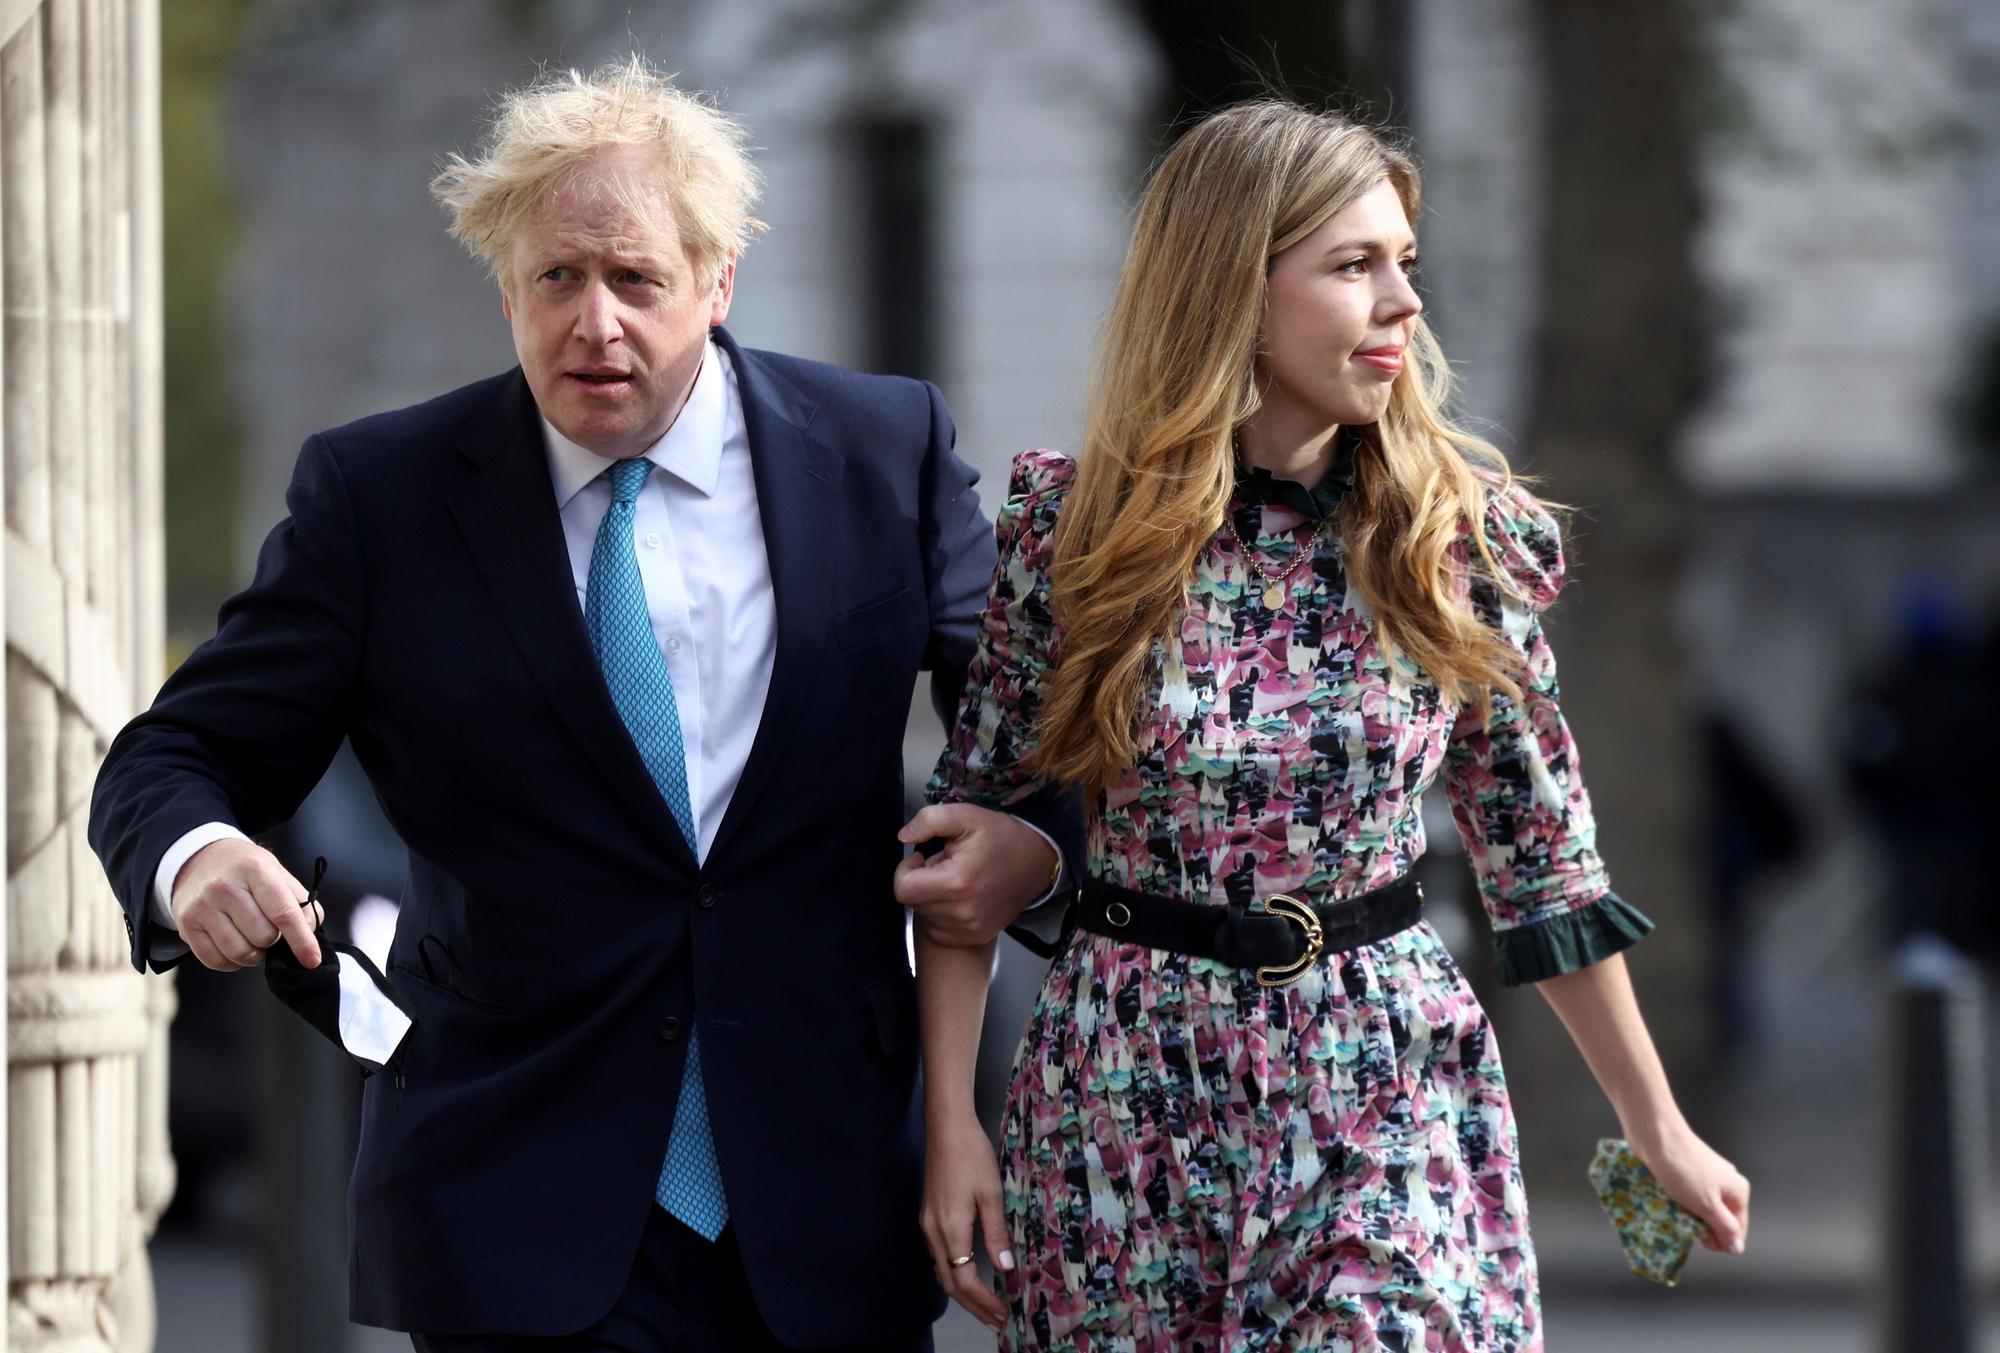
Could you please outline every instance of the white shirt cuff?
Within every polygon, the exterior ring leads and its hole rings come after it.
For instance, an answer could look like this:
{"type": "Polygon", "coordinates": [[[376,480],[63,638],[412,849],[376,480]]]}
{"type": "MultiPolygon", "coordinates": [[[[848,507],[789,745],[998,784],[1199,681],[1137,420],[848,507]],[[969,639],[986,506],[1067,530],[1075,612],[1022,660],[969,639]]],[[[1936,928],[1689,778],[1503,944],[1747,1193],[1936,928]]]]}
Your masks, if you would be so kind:
{"type": "MultiPolygon", "coordinates": [[[[1032,910],[1047,904],[1059,894],[1063,892],[1067,877],[1067,862],[1063,861],[1054,880],[1047,889],[1023,910],[1032,910]]],[[[1061,851],[1050,834],[1033,823],[1017,817],[1016,820],[1027,826],[1045,841],[1061,861],[1061,851]]]]}
{"type": "Polygon", "coordinates": [[[218,821],[205,824],[188,832],[174,842],[163,855],[156,871],[152,902],[152,917],[156,924],[178,935],[171,907],[172,890],[181,870],[193,855],[208,844],[225,839],[250,840],[248,836],[232,825],[218,821]]]}

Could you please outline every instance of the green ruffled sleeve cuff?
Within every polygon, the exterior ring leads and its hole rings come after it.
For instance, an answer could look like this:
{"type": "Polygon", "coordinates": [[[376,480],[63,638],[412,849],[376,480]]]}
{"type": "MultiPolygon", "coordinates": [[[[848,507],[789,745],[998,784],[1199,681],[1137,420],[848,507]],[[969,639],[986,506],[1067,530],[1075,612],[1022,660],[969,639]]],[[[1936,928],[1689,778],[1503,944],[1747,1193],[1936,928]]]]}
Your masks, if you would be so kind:
{"type": "Polygon", "coordinates": [[[1583,907],[1496,933],[1498,979],[1504,987],[1530,984],[1588,967],[1639,942],[1655,928],[1653,921],[1614,893],[1608,892],[1599,899],[1583,907]]]}

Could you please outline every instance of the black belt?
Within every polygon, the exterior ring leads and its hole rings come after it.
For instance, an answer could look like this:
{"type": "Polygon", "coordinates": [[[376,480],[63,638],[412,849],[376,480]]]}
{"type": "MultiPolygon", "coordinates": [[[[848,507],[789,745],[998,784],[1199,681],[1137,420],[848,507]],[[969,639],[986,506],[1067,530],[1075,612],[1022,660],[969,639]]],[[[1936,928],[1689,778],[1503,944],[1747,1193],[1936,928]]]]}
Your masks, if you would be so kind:
{"type": "Polygon", "coordinates": [[[1342,952],[1398,934],[1422,918],[1422,886],[1406,873],[1387,884],[1351,898],[1317,905],[1281,893],[1266,898],[1257,910],[1242,902],[1223,907],[1168,898],[1088,879],[1080,891],[1069,922],[1076,927],[1125,942],[1219,960],[1231,966],[1255,969],[1259,983],[1275,987],[1296,981],[1324,955],[1342,952]]]}

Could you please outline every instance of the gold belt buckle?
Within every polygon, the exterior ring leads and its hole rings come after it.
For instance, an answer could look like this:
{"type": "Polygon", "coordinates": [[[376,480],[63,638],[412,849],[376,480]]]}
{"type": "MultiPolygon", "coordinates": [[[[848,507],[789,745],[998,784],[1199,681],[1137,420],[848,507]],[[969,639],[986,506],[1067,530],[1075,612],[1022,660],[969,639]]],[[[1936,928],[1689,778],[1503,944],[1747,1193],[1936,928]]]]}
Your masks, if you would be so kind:
{"type": "Polygon", "coordinates": [[[1324,933],[1319,917],[1310,905],[1289,895],[1275,894],[1265,899],[1265,914],[1282,917],[1300,925],[1306,944],[1306,953],[1288,965],[1260,967],[1254,971],[1258,982],[1267,988],[1292,984],[1317,963],[1323,951],[1324,933]]]}

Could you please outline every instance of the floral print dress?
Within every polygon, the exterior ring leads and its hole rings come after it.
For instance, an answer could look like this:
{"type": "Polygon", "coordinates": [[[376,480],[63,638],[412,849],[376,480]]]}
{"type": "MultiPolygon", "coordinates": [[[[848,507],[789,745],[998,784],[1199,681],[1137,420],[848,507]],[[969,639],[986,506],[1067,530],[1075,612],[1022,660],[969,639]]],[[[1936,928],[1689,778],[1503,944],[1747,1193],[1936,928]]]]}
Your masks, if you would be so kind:
{"type": "MultiPolygon", "coordinates": [[[[1324,958],[1293,985],[1264,989],[1248,971],[1079,931],[1049,970],[1016,1057],[1001,1133],[1004,1202],[1019,1267],[1006,1278],[1011,1311],[1003,1348],[1208,1353],[1279,1349],[1513,1352],[1541,1347],[1537,1276],[1510,1107],[1496,1041],[1487,1017],[1427,921],[1384,940],[1324,958]]],[[[1139,761],[1089,806],[1088,870],[1113,884],[1220,906],[1284,891],[1322,904],[1359,894],[1405,873],[1424,849],[1419,797],[1441,775],[1499,945],[1502,981],[1534,981],[1595,962],[1641,938],[1652,924],[1609,890],[1539,616],[1563,580],[1559,535],[1547,514],[1518,486],[1490,493],[1483,529],[1520,597],[1468,571],[1471,604],[1519,652],[1521,700],[1496,695],[1491,722],[1445,698],[1419,668],[1377,646],[1365,602],[1348,587],[1337,532],[1318,530],[1352,475],[1346,455],[1314,493],[1259,473],[1240,481],[1228,522],[1199,557],[1179,627],[1154,654],[1139,761]],[[1271,578],[1300,563],[1277,593],[1245,564],[1248,549],[1271,578]]],[[[1075,462],[1055,452],[1019,456],[997,525],[1000,553],[977,656],[929,797],[1004,806],[1037,788],[1024,766],[1050,665],[1052,533],[1075,462]]]]}

